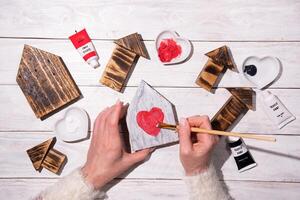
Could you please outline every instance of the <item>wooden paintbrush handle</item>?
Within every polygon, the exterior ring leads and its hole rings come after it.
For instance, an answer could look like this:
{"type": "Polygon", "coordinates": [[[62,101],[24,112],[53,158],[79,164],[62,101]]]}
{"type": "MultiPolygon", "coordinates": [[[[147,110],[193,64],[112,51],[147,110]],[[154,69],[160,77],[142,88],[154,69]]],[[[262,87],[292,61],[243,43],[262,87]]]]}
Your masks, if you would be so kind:
{"type": "MultiPolygon", "coordinates": [[[[196,133],[204,133],[216,135],[231,136],[245,138],[260,140],[272,142],[276,142],[276,138],[268,136],[258,135],[250,133],[246,133],[228,132],[216,130],[211,130],[199,128],[193,127],[191,127],[191,132],[195,134],[196,133]]],[[[179,126],[165,123],[161,123],[157,125],[159,126],[157,127],[171,130],[178,132],[179,126]]]]}
{"type": "Polygon", "coordinates": [[[274,137],[258,135],[246,133],[245,133],[227,132],[215,130],[210,130],[198,128],[192,127],[191,130],[192,132],[197,133],[206,133],[215,135],[219,135],[230,136],[246,138],[253,139],[262,140],[267,141],[276,142],[276,139],[274,137]]]}

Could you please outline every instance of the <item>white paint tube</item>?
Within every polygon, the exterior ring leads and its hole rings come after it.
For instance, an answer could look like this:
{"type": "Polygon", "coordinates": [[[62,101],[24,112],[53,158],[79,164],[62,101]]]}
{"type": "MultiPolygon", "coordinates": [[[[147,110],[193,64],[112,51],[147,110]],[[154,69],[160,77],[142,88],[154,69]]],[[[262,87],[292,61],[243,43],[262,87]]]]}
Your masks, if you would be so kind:
{"type": "Polygon", "coordinates": [[[295,120],[296,118],[290,112],[283,104],[279,99],[279,98],[268,91],[261,91],[260,94],[262,94],[263,100],[262,98],[264,105],[264,109],[267,115],[278,127],[280,129],[287,125],[289,123],[295,120]]]}
{"type": "Polygon", "coordinates": [[[243,141],[242,138],[232,137],[228,137],[228,143],[238,168],[238,171],[241,172],[248,170],[256,166],[257,166],[257,164],[254,160],[252,156],[248,150],[246,145],[243,141]]]}

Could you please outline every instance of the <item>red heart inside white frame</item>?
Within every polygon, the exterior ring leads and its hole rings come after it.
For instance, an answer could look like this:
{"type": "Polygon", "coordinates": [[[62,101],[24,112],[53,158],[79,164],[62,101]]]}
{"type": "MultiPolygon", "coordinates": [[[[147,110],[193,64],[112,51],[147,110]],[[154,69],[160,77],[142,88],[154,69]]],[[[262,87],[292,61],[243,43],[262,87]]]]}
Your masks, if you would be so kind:
{"type": "Polygon", "coordinates": [[[157,54],[158,52],[158,50],[161,43],[162,42],[167,39],[173,39],[181,48],[181,54],[175,58],[174,58],[169,62],[161,62],[166,65],[175,64],[181,63],[187,60],[190,56],[192,52],[192,47],[191,42],[187,39],[179,36],[176,32],[168,30],[165,31],[161,32],[157,37],[155,42],[156,46],[157,54]]]}
{"type": "Polygon", "coordinates": [[[54,127],[55,133],[56,133],[58,138],[66,142],[72,142],[84,139],[86,138],[88,133],[89,121],[87,113],[82,109],[77,107],[72,107],[68,109],[67,109],[65,113],[63,118],[59,120],[55,123],[55,129],[54,127]]]}

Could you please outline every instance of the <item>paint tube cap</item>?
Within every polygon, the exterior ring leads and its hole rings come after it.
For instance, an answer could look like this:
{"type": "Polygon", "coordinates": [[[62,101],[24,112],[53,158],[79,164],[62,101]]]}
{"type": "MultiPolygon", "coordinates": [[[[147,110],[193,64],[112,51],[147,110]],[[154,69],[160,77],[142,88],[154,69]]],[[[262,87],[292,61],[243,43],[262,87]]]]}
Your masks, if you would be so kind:
{"type": "Polygon", "coordinates": [[[98,61],[99,60],[93,59],[89,61],[89,65],[90,65],[94,68],[98,68],[100,65],[98,61]]]}

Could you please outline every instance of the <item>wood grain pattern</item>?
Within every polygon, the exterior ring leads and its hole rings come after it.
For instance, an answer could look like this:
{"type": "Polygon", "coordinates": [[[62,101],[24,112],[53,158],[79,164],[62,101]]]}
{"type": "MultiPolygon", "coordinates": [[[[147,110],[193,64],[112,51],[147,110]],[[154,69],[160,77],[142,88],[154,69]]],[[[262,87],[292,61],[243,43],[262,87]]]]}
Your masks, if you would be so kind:
{"type": "Polygon", "coordinates": [[[131,51],[134,53],[147,59],[149,59],[149,55],[147,51],[146,47],[144,43],[141,35],[137,33],[134,33],[119,39],[115,41],[115,43],[122,47],[126,48],[126,49],[131,51]]]}
{"type": "Polygon", "coordinates": [[[256,0],[250,1],[246,1],[232,0],[229,4],[227,1],[217,0],[211,2],[188,0],[190,1],[168,0],[162,2],[158,0],[148,1],[125,1],[121,0],[107,1],[96,1],[92,0],[82,1],[74,0],[71,2],[57,0],[40,2],[39,0],[32,0],[29,4],[22,1],[16,1],[9,3],[2,2],[0,7],[1,19],[0,23],[1,27],[7,27],[0,30],[0,36],[14,37],[65,38],[73,32],[75,27],[86,27],[91,37],[97,39],[116,39],[133,31],[137,31],[143,35],[144,39],[153,40],[161,30],[170,29],[177,31],[191,40],[228,41],[288,41],[300,41],[299,19],[300,17],[300,2],[296,0],[284,1],[273,0],[263,1],[256,0]],[[19,11],[14,13],[15,9],[19,11]]]}
{"type": "Polygon", "coordinates": [[[212,126],[213,129],[218,130],[226,131],[237,119],[240,115],[245,114],[248,110],[248,108],[236,98],[232,96],[228,100],[216,115],[212,118],[211,122],[212,126]]]}
{"type": "Polygon", "coordinates": [[[117,45],[114,50],[110,59],[100,80],[100,83],[109,87],[117,91],[121,92],[127,80],[129,74],[138,56],[134,53],[124,48],[117,45]]]}
{"type": "MultiPolygon", "coordinates": [[[[221,0],[209,1],[180,1],[176,0],[128,1],[117,0],[109,1],[79,0],[65,1],[58,0],[48,1],[1,1],[0,6],[0,33],[0,150],[0,199],[30,199],[47,187],[55,183],[59,177],[47,170],[37,173],[29,160],[25,150],[55,135],[52,131],[53,123],[62,116],[59,112],[41,123],[33,114],[15,80],[22,50],[24,44],[29,44],[59,55],[63,58],[84,95],[84,99],[75,104],[86,109],[91,116],[92,122],[100,111],[120,98],[126,102],[131,100],[142,77],[176,105],[178,116],[186,117],[199,114],[206,114],[212,117],[231,95],[224,87],[254,87],[230,69],[223,76],[214,95],[198,87],[194,83],[200,70],[207,60],[205,53],[224,45],[230,46],[237,67],[241,67],[244,59],[250,55],[264,56],[269,55],[279,58],[283,66],[282,77],[271,86],[272,93],[276,94],[295,115],[300,118],[299,104],[300,100],[300,77],[299,58],[295,55],[300,55],[300,2],[296,0],[287,1],[281,0],[225,1],[221,0]],[[129,80],[124,95],[103,87],[98,87],[99,73],[103,68],[93,71],[83,61],[67,38],[77,27],[86,27],[99,53],[104,66],[109,59],[115,45],[112,41],[135,31],[143,35],[151,60],[141,59],[129,80]],[[159,32],[166,29],[172,29],[192,40],[194,48],[194,54],[188,62],[171,68],[163,66],[157,58],[154,41],[159,32]]],[[[293,122],[283,129],[279,130],[268,119],[262,109],[261,104],[258,100],[256,112],[249,111],[235,127],[233,131],[272,134],[277,137],[277,142],[273,144],[248,140],[247,144],[259,166],[244,173],[238,173],[233,158],[226,155],[225,147],[216,147],[216,153],[213,157],[221,177],[229,188],[234,199],[241,200],[255,199],[296,200],[300,198],[299,188],[300,176],[299,147],[300,139],[299,135],[300,123],[293,122]]],[[[129,200],[144,199],[187,199],[187,192],[182,181],[182,168],[178,156],[178,145],[160,149],[154,152],[149,160],[133,170],[127,177],[108,191],[108,199],[121,199],[125,197],[129,200]]],[[[68,155],[68,163],[61,176],[66,175],[85,162],[89,141],[73,144],[69,144],[58,141],[55,148],[68,155]]]]}
{"type": "Polygon", "coordinates": [[[53,149],[50,149],[47,155],[42,163],[42,167],[43,167],[56,174],[59,174],[62,168],[65,163],[66,159],[66,155],[65,155],[57,150],[53,149]]]}
{"type": "Polygon", "coordinates": [[[196,84],[200,86],[204,89],[210,92],[211,92],[218,80],[220,75],[224,72],[224,67],[223,65],[219,65],[215,63],[210,59],[209,59],[198,76],[196,80],[196,84]]]}
{"type": "Polygon", "coordinates": [[[254,106],[256,95],[255,91],[254,91],[250,88],[227,88],[227,89],[234,97],[238,99],[246,105],[249,109],[254,110],[254,106]]]}
{"type": "Polygon", "coordinates": [[[237,71],[230,50],[227,46],[223,46],[204,54],[209,57],[208,61],[207,62],[198,76],[195,82],[200,86],[210,92],[212,92],[217,83],[221,80],[223,74],[226,72],[227,68],[237,71]]]}
{"type": "MultiPolygon", "coordinates": [[[[17,85],[0,85],[1,110],[0,117],[0,131],[7,131],[22,130],[26,132],[37,131],[52,131],[53,125],[59,119],[63,118],[63,112],[57,113],[42,123],[32,115],[32,111],[26,103],[26,99],[17,85]],[[7,116],[19,116],[13,120],[7,120],[7,116]]],[[[172,102],[176,102],[176,110],[179,117],[186,117],[200,114],[207,114],[211,119],[223,105],[231,95],[226,89],[218,88],[214,94],[208,92],[199,87],[193,87],[189,88],[181,87],[153,87],[172,102]]],[[[82,100],[75,103],[74,106],[79,106],[86,110],[89,114],[91,121],[95,120],[99,112],[114,102],[119,98],[125,102],[130,102],[136,93],[136,87],[127,87],[124,93],[119,93],[107,87],[92,87],[82,86],[81,90],[84,96],[82,100]]],[[[234,129],[240,132],[248,132],[270,134],[282,134],[299,135],[300,124],[296,121],[291,123],[283,129],[278,129],[267,117],[263,110],[263,106],[261,101],[256,101],[256,112],[248,112],[237,125],[234,129]]],[[[293,89],[269,89],[272,93],[278,96],[288,109],[292,110],[297,119],[300,118],[300,109],[296,109],[300,100],[300,93],[293,89]]]]}
{"type": "MultiPolygon", "coordinates": [[[[31,39],[0,39],[0,58],[6,58],[1,60],[0,68],[1,74],[0,84],[5,84],[14,85],[17,72],[17,67],[20,61],[20,57],[24,43],[27,43],[60,55],[71,71],[72,75],[76,81],[77,85],[82,86],[95,86],[99,87],[99,77],[104,69],[107,62],[110,58],[115,45],[112,41],[95,40],[93,42],[100,55],[100,60],[102,67],[98,70],[102,72],[97,73],[89,68],[88,65],[83,62],[81,57],[71,44],[70,46],[68,40],[57,40],[45,39],[41,40],[31,39]]],[[[149,82],[155,87],[159,86],[174,87],[192,87],[196,86],[195,81],[204,64],[207,62],[207,57],[203,54],[224,44],[224,42],[203,42],[193,41],[194,53],[190,60],[173,68],[168,67],[164,67],[157,57],[154,41],[145,41],[146,46],[152,60],[140,59],[126,86],[138,86],[140,82],[141,77],[149,82]]],[[[300,55],[300,42],[226,42],[226,45],[229,45],[240,72],[243,61],[248,55],[271,55],[280,59],[283,66],[283,70],[280,79],[270,86],[270,88],[300,88],[300,73],[297,58],[293,55],[300,55]]],[[[254,87],[250,83],[245,80],[238,74],[231,70],[227,70],[217,87],[254,87]]]]}
{"type": "Polygon", "coordinates": [[[232,70],[235,68],[235,64],[229,48],[225,45],[221,47],[220,47],[205,54],[207,56],[213,60],[213,62],[219,65],[221,65],[232,70]]]}
{"type": "Polygon", "coordinates": [[[40,170],[43,162],[48,153],[50,148],[53,146],[55,141],[54,138],[52,138],[32,148],[27,150],[27,153],[30,158],[31,161],[33,165],[36,170],[40,170]]]}
{"type": "Polygon", "coordinates": [[[33,47],[25,44],[16,80],[23,92],[26,98],[37,118],[44,119],[52,113],[78,99],[81,95],[79,90],[67,69],[61,57],[53,54],[33,47]]]}
{"type": "Polygon", "coordinates": [[[233,94],[223,106],[215,115],[211,120],[212,128],[218,130],[225,131],[232,127],[240,118],[241,117],[246,114],[249,109],[253,109],[253,95],[255,94],[253,90],[249,88],[241,89],[243,88],[234,89],[232,88],[228,90],[233,94]]]}
{"type": "MultiPolygon", "coordinates": [[[[258,167],[244,173],[239,173],[236,169],[236,165],[234,159],[226,150],[226,144],[222,138],[215,149],[212,157],[213,161],[222,180],[228,180],[271,181],[300,182],[300,158],[299,153],[300,149],[299,144],[300,140],[300,136],[294,135],[273,135],[277,138],[277,143],[271,143],[252,140],[245,140],[250,151],[258,164],[258,167]],[[280,165],[273,165],[280,160],[280,165]]],[[[31,179],[36,177],[39,181],[44,178],[56,178],[58,176],[47,170],[42,170],[40,174],[36,172],[23,149],[36,145],[39,140],[45,140],[51,136],[56,136],[51,132],[32,132],[24,134],[24,132],[3,132],[0,136],[1,141],[0,162],[0,177],[14,180],[20,177],[31,179]]],[[[158,149],[152,154],[150,159],[143,163],[129,174],[119,176],[130,179],[144,179],[153,180],[160,176],[160,180],[166,179],[171,180],[177,180],[182,178],[183,173],[178,154],[179,148],[178,144],[160,149],[158,149]]],[[[89,140],[75,144],[68,144],[58,140],[54,148],[68,156],[68,164],[63,168],[60,178],[70,173],[76,168],[84,165],[90,141],[89,140]]],[[[247,116],[254,112],[248,112],[247,116]]]]}
{"type": "Polygon", "coordinates": [[[176,124],[176,120],[177,116],[175,116],[174,107],[170,102],[148,84],[144,81],[141,81],[140,85],[137,89],[136,93],[131,102],[128,108],[126,119],[129,135],[131,150],[132,152],[139,150],[151,147],[163,145],[178,141],[178,136],[175,132],[171,130],[161,129],[157,136],[153,136],[146,133],[137,123],[137,115],[139,111],[150,111],[153,107],[157,107],[161,109],[164,114],[164,122],[172,124],[176,124]]]}

